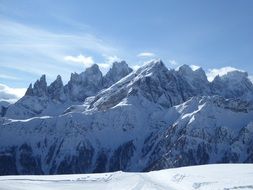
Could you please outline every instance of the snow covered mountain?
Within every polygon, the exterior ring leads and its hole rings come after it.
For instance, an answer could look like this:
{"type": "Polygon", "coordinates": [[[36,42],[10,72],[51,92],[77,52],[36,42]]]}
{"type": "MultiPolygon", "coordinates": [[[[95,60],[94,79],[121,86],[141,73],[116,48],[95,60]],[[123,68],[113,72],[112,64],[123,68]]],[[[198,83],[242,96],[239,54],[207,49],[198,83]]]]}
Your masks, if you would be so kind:
{"type": "Polygon", "coordinates": [[[213,93],[218,93],[222,96],[226,98],[238,98],[252,101],[253,88],[253,84],[251,82],[248,78],[248,74],[246,72],[238,71],[232,71],[223,76],[216,76],[212,83],[211,84],[211,88],[213,91],[213,93]]]}
{"type": "Polygon", "coordinates": [[[111,69],[109,71],[104,77],[99,69],[98,65],[95,64],[88,68],[83,72],[79,74],[75,73],[71,73],[70,81],[64,86],[62,81],[61,76],[58,75],[55,81],[48,86],[47,87],[46,76],[42,75],[40,79],[35,82],[33,87],[31,83],[24,97],[22,97],[19,101],[12,105],[10,105],[5,115],[6,117],[16,119],[26,119],[37,116],[55,116],[63,113],[65,109],[72,105],[77,105],[82,104],[85,99],[89,96],[93,96],[102,89],[109,86],[128,74],[133,70],[123,61],[121,62],[114,62],[111,69]]]}
{"type": "Polygon", "coordinates": [[[110,190],[114,189],[121,190],[192,190],[199,190],[251,190],[253,187],[253,177],[252,172],[253,168],[253,164],[217,164],[213,165],[206,165],[186,167],[149,172],[150,173],[130,173],[120,172],[97,174],[60,175],[48,176],[0,176],[0,183],[1,189],[8,190],[29,190],[33,189],[35,190],[39,189],[44,190],[81,190],[85,189],[92,190],[110,190]]]}
{"type": "Polygon", "coordinates": [[[194,71],[187,65],[181,66],[179,70],[167,69],[161,60],[155,60],[143,66],[136,71],[132,71],[125,62],[115,63],[110,71],[103,77],[96,64],[81,74],[72,74],[70,81],[64,87],[60,77],[48,87],[44,76],[28,89],[26,95],[15,104],[9,106],[4,117],[0,118],[0,174],[54,174],[104,172],[123,170],[124,171],[147,171],[182,166],[215,163],[253,163],[253,86],[245,73],[229,73],[225,76],[217,78],[212,82],[208,82],[205,73],[201,68],[194,71]]]}

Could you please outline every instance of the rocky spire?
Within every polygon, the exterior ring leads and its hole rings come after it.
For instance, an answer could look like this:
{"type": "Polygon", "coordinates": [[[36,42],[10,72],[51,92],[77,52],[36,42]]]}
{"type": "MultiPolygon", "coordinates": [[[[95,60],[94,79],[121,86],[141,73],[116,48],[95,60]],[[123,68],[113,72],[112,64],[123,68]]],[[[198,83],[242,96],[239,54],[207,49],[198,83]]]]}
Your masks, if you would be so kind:
{"type": "MultiPolygon", "coordinates": [[[[184,87],[184,92],[191,92],[192,95],[206,95],[210,94],[210,84],[204,71],[202,68],[199,68],[195,70],[193,70],[190,66],[186,65],[182,65],[179,69],[178,71],[175,71],[181,80],[182,78],[185,84],[184,87]]],[[[180,79],[179,81],[181,81],[180,79]]]]}
{"type": "Polygon", "coordinates": [[[106,87],[110,86],[133,71],[128,65],[125,61],[121,61],[119,62],[114,62],[112,66],[105,76],[104,77],[104,87],[106,87]]]}
{"type": "Polygon", "coordinates": [[[40,96],[46,96],[47,94],[47,88],[46,75],[42,75],[40,79],[35,82],[33,90],[33,94],[36,96],[42,97],[40,96]]]}
{"type": "Polygon", "coordinates": [[[60,75],[58,75],[55,81],[51,83],[49,87],[48,88],[48,93],[51,99],[55,100],[64,101],[66,100],[66,96],[64,92],[64,88],[62,80],[60,75]]]}
{"type": "Polygon", "coordinates": [[[25,94],[27,96],[33,96],[33,89],[32,84],[31,82],[25,94]]]}
{"type": "Polygon", "coordinates": [[[30,96],[36,96],[40,97],[48,95],[47,94],[47,89],[46,76],[44,75],[42,75],[41,78],[34,83],[34,86],[31,85],[33,84],[30,84],[25,94],[25,95],[30,96]]]}
{"type": "Polygon", "coordinates": [[[183,65],[179,67],[178,73],[182,76],[187,77],[191,77],[192,79],[196,78],[195,79],[197,78],[201,80],[205,81],[205,83],[207,82],[207,78],[205,72],[201,67],[196,69],[197,70],[193,70],[189,65],[183,65]]]}
{"type": "Polygon", "coordinates": [[[85,81],[89,84],[97,85],[101,85],[102,83],[102,78],[103,76],[101,71],[100,70],[98,65],[97,64],[93,64],[92,66],[86,69],[82,76],[85,81]]]}
{"type": "Polygon", "coordinates": [[[188,74],[193,73],[193,71],[189,65],[183,64],[185,65],[180,66],[178,72],[184,74],[188,74]]]}
{"type": "Polygon", "coordinates": [[[72,73],[71,76],[70,80],[66,86],[65,85],[65,90],[68,94],[71,100],[76,101],[84,101],[86,97],[95,95],[97,92],[103,88],[102,84],[103,76],[97,64],[94,64],[83,72],[79,74],[75,73],[72,73]]]}

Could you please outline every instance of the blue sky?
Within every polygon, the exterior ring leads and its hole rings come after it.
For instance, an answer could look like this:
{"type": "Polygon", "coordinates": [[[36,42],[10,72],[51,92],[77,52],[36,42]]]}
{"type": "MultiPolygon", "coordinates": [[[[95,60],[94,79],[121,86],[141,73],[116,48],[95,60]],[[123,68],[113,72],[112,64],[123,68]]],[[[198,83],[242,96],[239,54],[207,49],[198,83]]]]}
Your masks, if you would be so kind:
{"type": "Polygon", "coordinates": [[[26,88],[29,84],[39,78],[41,74],[46,73],[49,83],[56,78],[57,74],[61,74],[65,82],[69,79],[71,72],[81,72],[87,67],[94,63],[98,63],[104,73],[113,61],[123,59],[127,61],[130,66],[136,67],[149,59],[160,58],[170,67],[174,68],[184,64],[201,66],[209,73],[219,73],[221,68],[225,70],[236,68],[247,71],[251,76],[253,72],[253,1],[249,0],[238,1],[232,0],[144,0],[130,0],[126,1],[114,0],[24,0],[0,0],[0,83],[12,88],[26,88]]]}

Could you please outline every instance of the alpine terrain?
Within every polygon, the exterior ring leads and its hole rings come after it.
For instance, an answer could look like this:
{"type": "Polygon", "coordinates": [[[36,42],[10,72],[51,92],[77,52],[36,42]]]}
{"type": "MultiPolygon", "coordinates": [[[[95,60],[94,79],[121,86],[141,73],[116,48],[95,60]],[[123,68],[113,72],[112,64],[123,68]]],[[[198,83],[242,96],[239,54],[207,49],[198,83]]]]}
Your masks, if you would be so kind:
{"type": "MultiPolygon", "coordinates": [[[[161,60],[154,60],[133,71],[125,61],[115,62],[107,74],[103,75],[96,64],[79,74],[73,72],[68,83],[64,85],[60,75],[51,84],[47,84],[45,75],[28,87],[25,95],[14,104],[0,104],[0,175],[62,174],[94,173],[120,171],[140,172],[195,165],[219,163],[253,163],[253,86],[246,72],[233,71],[222,76],[218,76],[210,83],[203,69],[192,70],[188,65],[184,65],[177,69],[168,69],[161,60]]],[[[150,173],[142,179],[148,178],[156,173],[150,173]]],[[[179,180],[180,176],[174,176],[175,180],[179,180]]],[[[117,173],[113,178],[124,174],[117,173]]]]}

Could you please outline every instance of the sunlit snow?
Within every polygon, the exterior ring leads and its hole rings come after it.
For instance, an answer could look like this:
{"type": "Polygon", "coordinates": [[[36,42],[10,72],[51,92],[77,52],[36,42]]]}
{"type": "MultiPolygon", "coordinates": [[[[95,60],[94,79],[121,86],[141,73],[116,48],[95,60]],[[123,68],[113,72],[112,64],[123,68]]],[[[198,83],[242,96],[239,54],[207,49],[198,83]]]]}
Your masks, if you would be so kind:
{"type": "Polygon", "coordinates": [[[120,190],[149,190],[153,189],[164,190],[216,190],[220,189],[225,190],[253,190],[253,164],[215,164],[213,165],[207,165],[187,167],[157,171],[146,173],[128,173],[120,172],[97,174],[64,175],[40,176],[4,176],[0,177],[0,189],[3,190],[77,190],[113,190],[111,189],[120,190]]]}

